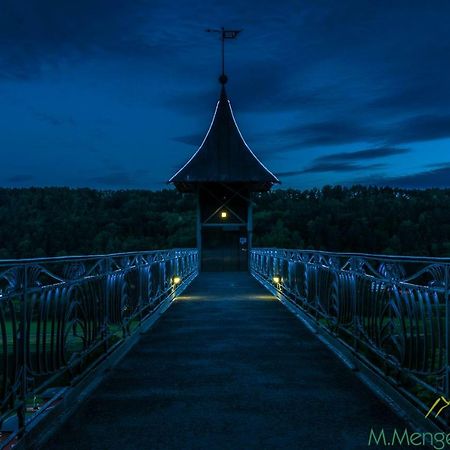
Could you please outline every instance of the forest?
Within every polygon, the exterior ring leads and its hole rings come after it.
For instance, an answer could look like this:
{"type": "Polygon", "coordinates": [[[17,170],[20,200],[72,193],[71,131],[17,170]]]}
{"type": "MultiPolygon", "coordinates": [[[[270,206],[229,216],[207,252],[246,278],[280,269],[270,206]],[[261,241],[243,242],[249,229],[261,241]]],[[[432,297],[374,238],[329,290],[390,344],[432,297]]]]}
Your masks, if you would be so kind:
{"type": "MultiPolygon", "coordinates": [[[[2,188],[0,192],[0,259],[106,253],[195,246],[195,209],[193,196],[168,189],[157,191],[137,190],[109,191],[63,188],[36,188],[10,189],[2,188]]],[[[254,246],[316,249],[320,250],[429,256],[450,256],[450,189],[406,190],[383,187],[354,186],[350,187],[326,186],[321,189],[304,190],[282,189],[254,195],[254,246]]]]}

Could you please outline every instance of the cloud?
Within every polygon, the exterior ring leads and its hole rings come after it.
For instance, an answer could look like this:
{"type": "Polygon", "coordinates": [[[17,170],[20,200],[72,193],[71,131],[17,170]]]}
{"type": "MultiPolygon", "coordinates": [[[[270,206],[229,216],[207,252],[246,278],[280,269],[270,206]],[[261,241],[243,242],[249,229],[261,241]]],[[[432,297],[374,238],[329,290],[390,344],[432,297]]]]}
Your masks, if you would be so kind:
{"type": "Polygon", "coordinates": [[[160,47],[143,33],[144,26],[152,16],[149,6],[138,0],[132,0],[125,2],[102,0],[79,0],[75,2],[44,0],[3,0],[0,18],[0,77],[24,79],[30,79],[41,73],[42,67],[82,59],[88,57],[100,57],[106,54],[114,54],[128,57],[161,54],[168,50],[160,47]]]}
{"type": "Polygon", "coordinates": [[[426,164],[426,167],[437,169],[435,168],[443,168],[450,167],[450,162],[443,162],[439,163],[436,163],[426,164]]]}
{"type": "Polygon", "coordinates": [[[220,94],[220,89],[217,84],[217,88],[192,90],[188,90],[171,95],[163,100],[163,104],[168,107],[173,111],[180,112],[184,114],[196,114],[209,112],[212,115],[220,94]]]}
{"type": "MultiPolygon", "coordinates": [[[[241,113],[255,113],[292,112],[316,110],[325,107],[330,107],[335,101],[332,95],[328,95],[324,88],[323,90],[301,88],[297,86],[289,87],[286,79],[273,79],[270,75],[263,72],[259,75],[259,80],[245,80],[245,71],[243,76],[237,77],[235,81],[230,83],[227,92],[234,111],[241,113]]],[[[164,104],[173,110],[191,114],[205,113],[205,111],[213,111],[220,94],[220,87],[218,86],[207,89],[201,89],[188,92],[180,92],[172,95],[165,100],[164,104]]]]}
{"type": "Polygon", "coordinates": [[[189,135],[181,136],[173,138],[174,141],[182,143],[188,145],[192,146],[196,146],[198,147],[202,142],[204,138],[204,134],[191,134],[189,135]]]}
{"type": "Polygon", "coordinates": [[[310,166],[306,168],[301,170],[281,172],[276,173],[277,176],[286,177],[310,173],[318,173],[333,172],[338,173],[355,172],[367,170],[377,170],[386,166],[383,164],[375,164],[364,166],[356,164],[345,162],[331,162],[327,163],[326,162],[322,163],[314,163],[310,166]]]}
{"type": "Polygon", "coordinates": [[[34,179],[33,175],[29,174],[17,174],[7,178],[7,181],[11,183],[19,183],[26,182],[30,181],[34,179]]]}
{"type": "Polygon", "coordinates": [[[411,150],[407,148],[387,147],[378,147],[376,148],[371,148],[357,151],[349,152],[335,153],[327,155],[322,156],[315,159],[315,161],[319,162],[348,161],[356,161],[370,159],[382,158],[395,155],[407,153],[411,150]]]}
{"type": "MultiPolygon", "coordinates": [[[[15,97],[18,112],[21,104],[40,104],[48,99],[48,110],[62,113],[36,112],[33,123],[20,122],[25,134],[31,137],[42,121],[59,128],[54,132],[92,144],[92,130],[82,126],[70,137],[65,126],[82,125],[91,115],[123,117],[120,128],[105,127],[103,134],[95,137],[95,151],[113,157],[120,152],[119,143],[135,138],[140,143],[149,132],[156,141],[166,139],[167,128],[158,124],[178,121],[177,130],[187,129],[186,135],[174,137],[174,141],[198,146],[204,136],[194,132],[206,130],[220,92],[217,76],[220,71],[220,40],[203,32],[216,19],[245,30],[236,41],[227,42],[228,93],[236,113],[244,112],[245,128],[264,130],[265,136],[256,136],[262,154],[286,151],[280,158],[292,159],[285,169],[298,174],[318,172],[334,173],[355,172],[380,168],[381,165],[363,166],[379,159],[406,154],[411,143],[450,137],[450,85],[444,74],[450,70],[450,29],[446,19],[450,13],[450,2],[441,0],[433,8],[418,0],[399,2],[360,0],[305,2],[296,9],[289,0],[250,2],[234,0],[206,3],[194,0],[173,4],[159,0],[132,0],[125,2],[102,0],[59,1],[51,0],[2,0],[0,19],[0,82],[4,83],[2,97],[15,97]],[[287,151],[312,149],[328,146],[327,154],[309,164],[300,162],[302,154],[292,155],[287,151]],[[146,102],[144,111],[124,106],[133,94],[146,102]],[[333,145],[358,144],[359,151],[334,150],[333,145]],[[152,128],[137,132],[144,116],[149,117],[152,128]],[[11,83],[4,78],[27,81],[11,83]],[[66,104],[62,88],[68,93],[66,104]]],[[[96,178],[98,184],[133,183],[134,173],[111,163],[96,178]]],[[[431,171],[446,167],[425,167],[432,157],[423,152],[423,166],[431,171]]],[[[15,141],[12,127],[3,134],[8,143],[15,141]]],[[[58,153],[58,147],[49,140],[48,152],[58,153]]],[[[12,151],[16,153],[27,144],[24,138],[12,151]]],[[[35,156],[29,153],[23,159],[32,160],[35,156]]],[[[415,145],[414,152],[420,153],[420,145],[415,145]]],[[[443,153],[447,150],[441,145],[437,150],[443,153]]]]}
{"type": "Polygon", "coordinates": [[[125,172],[114,172],[109,174],[93,177],[91,177],[89,181],[102,185],[113,186],[129,186],[134,185],[136,181],[131,177],[129,173],[125,172]]]}
{"type": "Polygon", "coordinates": [[[303,170],[289,171],[277,173],[277,176],[282,176],[286,177],[310,173],[316,173],[333,172],[337,173],[354,172],[369,170],[378,170],[384,168],[386,164],[376,164],[362,165],[355,163],[361,160],[367,160],[388,157],[393,155],[406,153],[410,149],[391,147],[377,147],[358,151],[337,153],[321,156],[314,159],[313,164],[303,170]]]}
{"type": "Polygon", "coordinates": [[[33,115],[39,120],[47,123],[54,126],[62,126],[66,125],[73,126],[75,125],[75,120],[71,117],[64,117],[66,118],[56,115],[50,114],[45,112],[33,111],[33,115]]]}
{"type": "Polygon", "coordinates": [[[450,115],[420,115],[383,124],[372,123],[350,119],[321,121],[287,127],[271,134],[278,134],[284,143],[277,146],[278,150],[296,150],[311,147],[341,145],[346,144],[353,144],[361,142],[371,142],[378,145],[372,149],[368,149],[366,154],[362,151],[360,158],[369,158],[371,153],[377,154],[376,148],[381,148],[378,154],[382,155],[385,151],[386,156],[390,156],[389,152],[394,151],[390,154],[406,153],[404,150],[393,150],[395,145],[434,140],[450,137],[450,115]]]}
{"type": "Polygon", "coordinates": [[[285,177],[300,175],[307,173],[320,173],[333,172],[337,173],[354,172],[369,170],[378,170],[384,168],[386,164],[377,164],[361,165],[356,163],[359,161],[388,157],[393,155],[406,153],[410,149],[391,147],[377,147],[358,151],[337,153],[321,156],[314,159],[313,164],[304,169],[300,170],[280,172],[275,175],[285,177]]]}
{"type": "Polygon", "coordinates": [[[383,177],[376,177],[372,176],[370,177],[357,179],[353,181],[355,183],[397,187],[404,188],[450,188],[450,163],[445,163],[440,167],[430,170],[426,170],[407,175],[392,177],[385,176],[383,177]]]}
{"type": "Polygon", "coordinates": [[[368,108],[374,108],[379,110],[379,114],[394,114],[401,113],[405,111],[416,112],[431,111],[435,111],[443,108],[448,110],[450,102],[450,86],[446,82],[444,86],[442,82],[442,77],[436,78],[434,76],[432,81],[428,78],[419,82],[414,82],[412,86],[400,87],[393,92],[385,94],[369,102],[368,108]]]}
{"type": "Polygon", "coordinates": [[[370,125],[361,123],[354,120],[329,120],[297,125],[284,128],[277,133],[282,139],[289,139],[294,141],[281,147],[286,150],[306,147],[327,146],[372,140],[376,138],[381,139],[382,136],[381,131],[370,125]]]}
{"type": "Polygon", "coordinates": [[[388,140],[393,143],[404,143],[434,140],[449,137],[450,135],[450,115],[419,115],[399,122],[387,130],[388,140]]]}

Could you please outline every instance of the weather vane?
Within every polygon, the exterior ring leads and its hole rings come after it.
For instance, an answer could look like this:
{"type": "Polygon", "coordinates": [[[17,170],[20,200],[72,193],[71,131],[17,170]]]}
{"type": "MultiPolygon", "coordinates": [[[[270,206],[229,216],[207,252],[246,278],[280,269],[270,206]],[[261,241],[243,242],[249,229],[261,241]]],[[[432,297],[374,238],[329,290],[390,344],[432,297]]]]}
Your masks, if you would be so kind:
{"type": "Polygon", "coordinates": [[[242,30],[227,30],[223,27],[220,29],[206,29],[207,32],[221,33],[222,49],[222,73],[219,79],[221,84],[225,85],[228,79],[225,73],[225,39],[235,39],[242,30]]]}

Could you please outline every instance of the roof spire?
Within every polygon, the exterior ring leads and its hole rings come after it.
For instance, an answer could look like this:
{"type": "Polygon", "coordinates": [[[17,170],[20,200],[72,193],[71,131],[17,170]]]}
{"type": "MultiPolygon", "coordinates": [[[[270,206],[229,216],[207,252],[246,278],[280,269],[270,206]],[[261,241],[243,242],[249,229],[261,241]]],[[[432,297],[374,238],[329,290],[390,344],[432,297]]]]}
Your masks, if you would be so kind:
{"type": "Polygon", "coordinates": [[[227,74],[226,76],[225,71],[225,39],[235,39],[242,30],[225,30],[223,26],[221,29],[207,29],[206,32],[215,32],[221,34],[222,48],[222,72],[219,78],[219,81],[224,87],[228,80],[227,74]]]}

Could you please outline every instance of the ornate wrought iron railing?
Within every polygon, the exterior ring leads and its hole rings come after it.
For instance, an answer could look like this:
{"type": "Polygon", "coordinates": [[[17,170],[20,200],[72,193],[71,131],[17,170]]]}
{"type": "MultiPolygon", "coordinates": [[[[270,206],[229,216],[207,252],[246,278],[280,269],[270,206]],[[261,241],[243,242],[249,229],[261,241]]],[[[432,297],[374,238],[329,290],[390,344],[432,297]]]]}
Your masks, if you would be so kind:
{"type": "MultiPolygon", "coordinates": [[[[389,382],[425,413],[440,396],[450,400],[449,383],[450,258],[429,258],[337,253],[314,251],[274,249],[253,249],[250,258],[250,266],[253,275],[269,288],[275,289],[286,298],[296,304],[319,327],[347,347],[357,360],[362,361],[389,382]]],[[[448,407],[436,419],[442,426],[449,423],[450,411],[448,407]]]]}
{"type": "Polygon", "coordinates": [[[52,391],[52,387],[72,384],[126,339],[166,298],[173,297],[198,274],[198,251],[191,249],[172,250],[76,257],[0,261],[0,425],[15,421],[19,434],[23,432],[29,415],[33,413],[45,399],[44,392],[52,391]]]}

